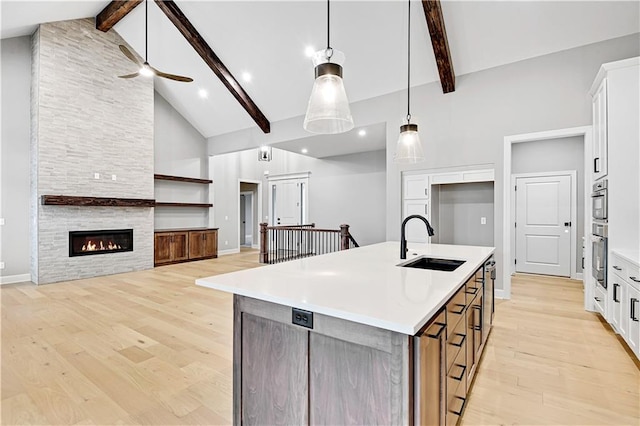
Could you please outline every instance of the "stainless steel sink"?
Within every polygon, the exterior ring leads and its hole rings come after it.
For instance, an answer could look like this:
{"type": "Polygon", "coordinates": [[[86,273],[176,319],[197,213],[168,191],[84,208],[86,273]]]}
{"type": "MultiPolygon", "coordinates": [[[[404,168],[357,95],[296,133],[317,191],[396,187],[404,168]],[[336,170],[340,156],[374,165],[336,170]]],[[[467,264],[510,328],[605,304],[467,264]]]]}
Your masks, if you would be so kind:
{"type": "Polygon", "coordinates": [[[466,262],[461,260],[446,259],[434,258],[423,256],[421,256],[407,263],[398,265],[398,266],[422,269],[444,271],[450,272],[455,270],[461,265],[466,262]]]}

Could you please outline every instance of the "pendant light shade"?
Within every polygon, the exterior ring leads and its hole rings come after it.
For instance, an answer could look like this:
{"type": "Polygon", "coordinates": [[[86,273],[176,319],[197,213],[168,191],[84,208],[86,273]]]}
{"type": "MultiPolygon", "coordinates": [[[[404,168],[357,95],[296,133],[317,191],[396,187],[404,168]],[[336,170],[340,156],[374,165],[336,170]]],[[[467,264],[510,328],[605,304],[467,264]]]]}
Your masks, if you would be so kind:
{"type": "MultiPolygon", "coordinates": [[[[335,52],[330,46],[330,0],[327,0],[327,48],[321,54],[317,54],[314,60],[315,70],[315,79],[308,105],[303,125],[306,131],[319,134],[334,134],[346,132],[353,129],[354,125],[342,77],[342,66],[337,62],[331,62],[335,52]],[[318,63],[321,59],[322,63],[318,63]]],[[[339,56],[342,52],[335,51],[339,56]]]]}
{"type": "Polygon", "coordinates": [[[395,163],[404,163],[409,164],[424,161],[424,155],[421,142],[419,137],[417,124],[407,124],[400,127],[400,133],[397,144],[396,153],[394,159],[395,163]]]}
{"type": "Polygon", "coordinates": [[[400,133],[397,144],[396,151],[393,162],[407,164],[423,162],[425,159],[421,142],[419,137],[417,124],[410,123],[411,119],[410,108],[410,38],[411,8],[411,0],[408,0],[408,12],[407,49],[407,116],[406,115],[407,123],[400,127],[400,133]]]}
{"type": "Polygon", "coordinates": [[[309,101],[304,123],[304,129],[311,133],[330,134],[342,133],[351,130],[354,126],[347,97],[342,78],[342,66],[335,63],[328,62],[320,64],[315,67],[315,80],[309,101]]]}

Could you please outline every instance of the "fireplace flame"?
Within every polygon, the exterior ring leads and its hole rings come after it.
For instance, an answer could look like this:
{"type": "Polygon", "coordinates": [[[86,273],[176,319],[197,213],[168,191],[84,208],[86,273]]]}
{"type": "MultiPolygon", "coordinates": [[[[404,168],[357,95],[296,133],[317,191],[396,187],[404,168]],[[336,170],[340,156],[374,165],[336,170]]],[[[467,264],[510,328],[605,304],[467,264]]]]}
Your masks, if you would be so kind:
{"type": "Polygon", "coordinates": [[[98,241],[100,242],[94,243],[91,239],[86,244],[82,246],[81,250],[82,252],[91,251],[98,251],[115,250],[122,249],[121,246],[111,241],[108,241],[106,247],[103,240],[98,241]]]}

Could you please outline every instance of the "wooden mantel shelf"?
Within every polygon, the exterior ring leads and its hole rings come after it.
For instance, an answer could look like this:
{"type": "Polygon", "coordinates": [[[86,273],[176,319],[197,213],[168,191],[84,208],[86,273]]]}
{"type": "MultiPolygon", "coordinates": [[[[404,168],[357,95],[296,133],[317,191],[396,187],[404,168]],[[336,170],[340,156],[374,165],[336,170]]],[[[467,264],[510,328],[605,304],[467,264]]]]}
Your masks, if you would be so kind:
{"type": "Polygon", "coordinates": [[[168,175],[158,174],[154,174],[154,180],[161,180],[174,181],[190,183],[211,184],[213,181],[209,179],[205,179],[185,177],[168,175]]]}
{"type": "Polygon", "coordinates": [[[41,195],[41,205],[77,206],[96,207],[153,207],[157,204],[154,199],[142,199],[120,198],[95,197],[75,196],[50,195],[41,195]]]}
{"type": "Polygon", "coordinates": [[[194,203],[174,202],[156,202],[155,205],[157,207],[202,207],[204,208],[209,207],[213,207],[213,204],[205,203],[194,203]]]}

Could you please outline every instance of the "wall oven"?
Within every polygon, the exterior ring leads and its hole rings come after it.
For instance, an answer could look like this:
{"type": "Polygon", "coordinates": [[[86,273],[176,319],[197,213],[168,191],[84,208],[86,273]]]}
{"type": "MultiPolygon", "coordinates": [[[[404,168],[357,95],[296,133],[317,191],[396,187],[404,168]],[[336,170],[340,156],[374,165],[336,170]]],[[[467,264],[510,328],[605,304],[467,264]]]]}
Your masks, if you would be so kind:
{"type": "Polygon", "coordinates": [[[602,179],[601,181],[597,182],[593,185],[593,191],[591,195],[592,201],[592,215],[593,219],[602,221],[606,221],[608,212],[607,191],[608,182],[607,179],[602,179]]]}
{"type": "Polygon", "coordinates": [[[598,284],[605,289],[607,288],[607,235],[608,231],[607,229],[608,225],[601,223],[594,223],[592,230],[592,275],[598,284]]]}

